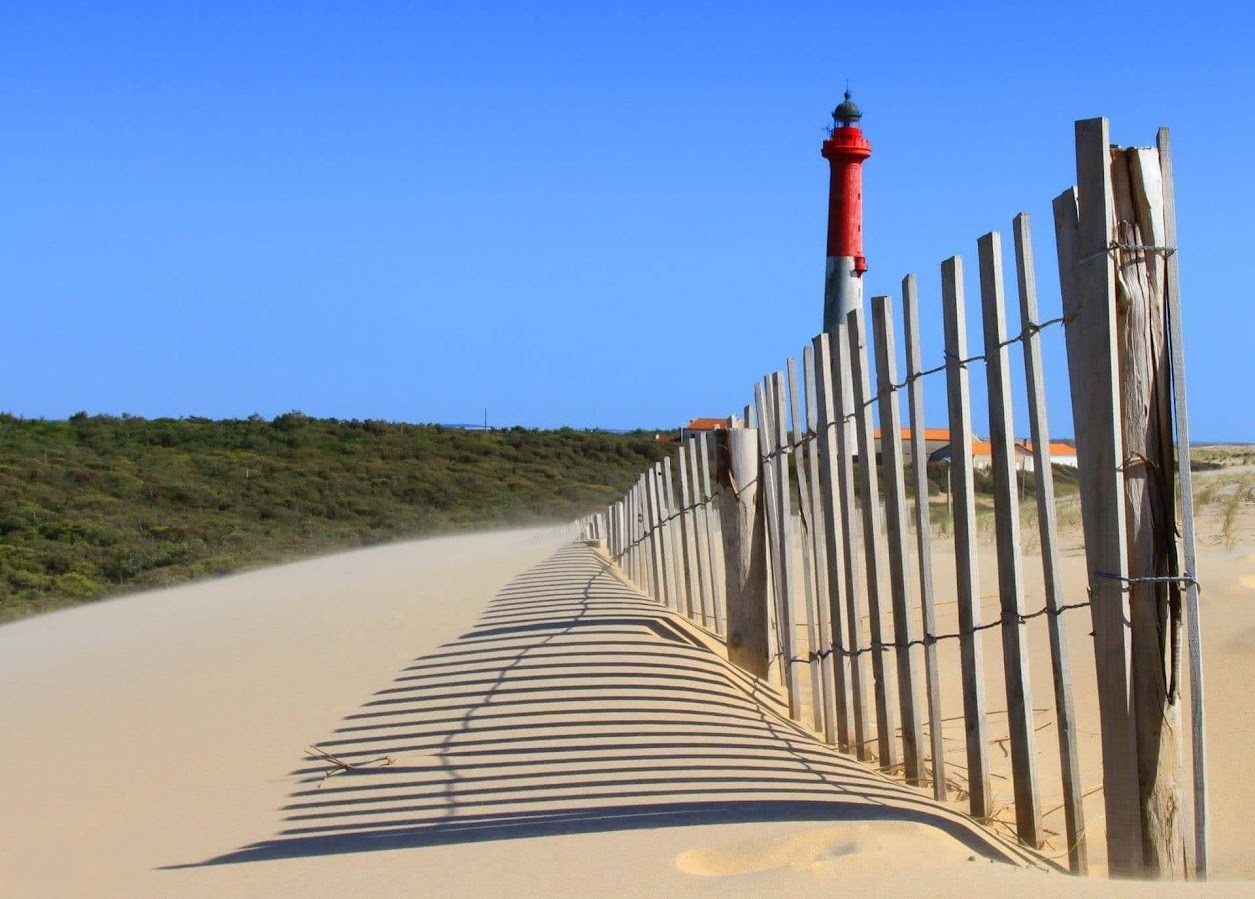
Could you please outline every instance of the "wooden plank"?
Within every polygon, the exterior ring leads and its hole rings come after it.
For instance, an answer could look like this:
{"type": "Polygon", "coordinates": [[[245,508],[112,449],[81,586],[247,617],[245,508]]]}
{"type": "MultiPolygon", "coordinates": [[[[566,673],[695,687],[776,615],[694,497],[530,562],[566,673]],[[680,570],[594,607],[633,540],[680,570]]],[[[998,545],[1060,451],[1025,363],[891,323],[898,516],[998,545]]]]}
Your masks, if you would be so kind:
{"type": "Polygon", "coordinates": [[[625,570],[629,579],[638,587],[640,583],[637,574],[635,551],[635,484],[628,488],[624,503],[624,531],[626,543],[625,563],[625,570]]]}
{"type": "Polygon", "coordinates": [[[656,463],[646,474],[646,488],[648,492],[649,512],[649,540],[651,548],[652,582],[655,598],[666,607],[670,605],[669,599],[670,595],[668,588],[667,564],[664,548],[664,537],[662,529],[663,510],[661,506],[659,484],[661,477],[660,463],[656,463]]]}
{"type": "Polygon", "coordinates": [[[645,539],[645,530],[647,526],[647,516],[646,501],[643,489],[644,474],[642,472],[633,488],[634,505],[633,512],[634,520],[633,524],[636,544],[635,552],[637,573],[636,586],[644,593],[650,593],[650,578],[648,568],[648,549],[645,539]]]}
{"type": "Polygon", "coordinates": [[[715,535],[715,523],[719,516],[718,501],[711,488],[710,465],[710,455],[706,433],[700,433],[698,439],[699,454],[698,458],[703,494],[716,508],[706,507],[707,535],[707,550],[709,558],[710,582],[710,592],[716,634],[725,634],[725,625],[723,591],[722,587],[724,580],[720,575],[724,565],[721,542],[715,535]]]}
{"type": "Polygon", "coordinates": [[[664,459],[664,474],[668,499],[672,504],[671,520],[672,542],[674,549],[675,577],[679,598],[679,611],[692,620],[695,611],[692,585],[689,574],[691,558],[687,538],[688,524],[683,497],[678,498],[674,490],[674,474],[671,456],[664,459]]]}
{"type": "MultiPolygon", "coordinates": [[[[1194,871],[1197,879],[1206,879],[1210,869],[1210,825],[1208,803],[1205,702],[1198,583],[1188,580],[1184,586],[1184,615],[1189,661],[1192,754],[1194,871]]],[[[1167,322],[1175,419],[1175,445],[1181,504],[1181,545],[1184,576],[1197,577],[1196,543],[1183,341],[1178,256],[1174,251],[1166,259],[1167,297],[1167,322]]],[[[1157,135],[1164,199],[1164,239],[1166,247],[1178,247],[1173,169],[1169,129],[1160,127],[1157,135]]]]}
{"type": "Polygon", "coordinates": [[[1064,604],[1055,495],[1043,372],[1040,334],[1034,329],[1039,315],[1029,219],[1027,213],[1020,213],[1013,221],[1018,291],[1022,327],[1024,331],[1023,350],[1038,521],[1055,702],[1055,720],[1059,745],[1065,832],[1071,872],[1080,876],[1089,873],[1078,753],[1067,624],[1060,611],[1064,604]]]}
{"type": "Polygon", "coordinates": [[[639,478],[637,487],[640,517],[641,563],[643,579],[640,585],[642,591],[659,600],[652,534],[653,515],[649,487],[651,469],[646,469],[639,478]]]}
{"type": "Polygon", "coordinates": [[[942,286],[950,440],[950,472],[956,565],[956,583],[964,707],[966,756],[968,771],[969,810],[972,816],[981,819],[989,818],[993,812],[990,786],[983,653],[979,634],[975,629],[979,623],[979,598],[971,416],[968,375],[965,360],[967,356],[966,320],[961,259],[955,256],[942,263],[942,286]]]}
{"type": "Polygon", "coordinates": [[[673,608],[680,614],[691,617],[691,599],[685,576],[683,542],[681,538],[680,513],[675,497],[674,484],[671,457],[667,456],[662,461],[663,474],[660,488],[663,492],[664,526],[668,563],[669,591],[673,608]]]}
{"type": "Polygon", "coordinates": [[[633,518],[634,538],[636,543],[635,552],[637,573],[636,584],[642,591],[648,593],[649,589],[648,553],[644,535],[647,521],[646,504],[642,486],[644,479],[643,473],[633,487],[633,518]]]}
{"type": "Polygon", "coordinates": [[[1042,843],[1040,795],[1037,772],[1030,668],[1027,653],[1027,623],[1024,618],[1024,584],[1020,548],[1020,520],[1011,393],[1009,350],[1006,340],[1004,283],[1001,238],[995,231],[978,238],[978,246],[993,487],[998,585],[1001,613],[1001,632],[1017,836],[1022,843],[1037,849],[1042,843]]]}
{"type": "Polygon", "coordinates": [[[784,394],[784,377],[779,371],[771,375],[771,395],[768,399],[771,409],[771,421],[775,430],[772,442],[775,454],[776,472],[776,499],[778,506],[778,525],[780,529],[780,567],[779,626],[785,637],[782,648],[787,662],[785,671],[792,715],[795,720],[801,720],[800,699],[800,682],[801,664],[795,661],[799,642],[795,619],[795,596],[796,590],[791,500],[786,402],[784,394]]]}
{"type": "MultiPolygon", "coordinates": [[[[844,751],[850,750],[850,705],[847,701],[847,647],[842,625],[844,620],[843,597],[846,583],[843,552],[844,543],[840,509],[837,431],[844,425],[836,416],[833,403],[832,361],[828,334],[820,334],[813,339],[815,378],[815,429],[819,472],[815,481],[823,522],[824,549],[828,574],[826,599],[830,631],[825,645],[832,649],[829,667],[833,684],[833,698],[835,707],[837,747],[844,751]]],[[[862,718],[861,692],[855,689],[854,700],[859,703],[857,716],[862,718]]],[[[864,737],[860,727],[857,739],[861,743],[864,737]]]]}
{"type": "Polygon", "coordinates": [[[898,711],[891,698],[897,693],[902,706],[902,695],[896,686],[893,669],[886,664],[882,609],[882,590],[885,583],[883,548],[879,539],[881,519],[873,419],[869,407],[871,391],[862,307],[855,307],[849,314],[846,327],[855,419],[855,434],[859,457],[858,497],[861,508],[869,626],[876,709],[879,763],[882,769],[897,767],[900,757],[896,739],[898,711]]]}
{"type": "Polygon", "coordinates": [[[769,375],[755,386],[756,419],[759,423],[758,433],[761,464],[761,492],[764,498],[767,530],[767,563],[770,598],[768,605],[768,615],[775,669],[779,681],[789,693],[790,717],[795,715],[795,696],[788,690],[791,652],[786,649],[787,633],[781,623],[780,599],[783,592],[780,580],[782,568],[781,526],[779,522],[778,479],[775,469],[777,457],[774,451],[775,428],[771,413],[769,396],[774,396],[769,375]]]}
{"type": "Polygon", "coordinates": [[[818,399],[813,346],[808,344],[803,347],[803,388],[805,403],[804,429],[807,439],[805,455],[807,466],[809,493],[808,513],[811,526],[811,551],[814,562],[815,594],[814,610],[816,639],[819,652],[819,675],[824,697],[824,738],[830,744],[836,744],[835,687],[833,666],[827,662],[833,648],[832,623],[829,617],[828,555],[819,461],[819,448],[822,438],[818,422],[818,399]]]}
{"type": "Polygon", "coordinates": [[[909,784],[918,785],[922,783],[923,732],[916,684],[922,680],[916,629],[907,580],[908,542],[905,481],[901,434],[901,420],[897,396],[896,345],[891,304],[889,296],[877,296],[872,299],[873,333],[881,439],[880,446],[885,482],[885,515],[889,570],[889,583],[899,691],[899,710],[902,730],[904,774],[909,784]]]}
{"type": "Polygon", "coordinates": [[[1105,119],[1089,119],[1076,123],[1077,189],[1074,200],[1068,193],[1054,201],[1064,312],[1070,319],[1065,329],[1095,649],[1103,756],[1103,778],[1109,870],[1116,876],[1135,876],[1144,869],[1135,740],[1128,596],[1120,577],[1127,577],[1125,508],[1115,342],[1115,271],[1108,248],[1112,239],[1112,205],[1108,127],[1105,119]]]}
{"type": "Polygon", "coordinates": [[[937,632],[932,568],[931,525],[927,463],[928,459],[922,371],[922,356],[919,334],[918,291],[915,275],[909,274],[902,281],[905,354],[908,386],[907,390],[911,437],[910,442],[915,500],[913,511],[915,517],[921,616],[922,620],[933,793],[935,799],[945,801],[947,793],[938,657],[935,639],[937,632]]]}
{"type": "Polygon", "coordinates": [[[856,442],[851,425],[854,418],[852,394],[847,389],[851,381],[850,353],[843,326],[829,345],[832,356],[832,380],[837,442],[837,470],[843,540],[844,570],[846,574],[845,611],[848,649],[851,661],[851,686],[856,755],[861,760],[869,759],[871,736],[870,720],[872,707],[867,701],[867,689],[873,680],[869,672],[868,646],[863,637],[864,602],[858,565],[857,534],[861,525],[856,504],[857,487],[853,466],[856,442]]]}
{"type": "MultiPolygon", "coordinates": [[[[1180,645],[1181,595],[1178,583],[1138,582],[1140,578],[1177,576],[1179,572],[1175,530],[1176,514],[1173,479],[1171,367],[1166,330],[1164,258],[1160,252],[1124,249],[1117,256],[1120,274],[1117,286],[1117,344],[1121,402],[1126,514],[1132,622],[1133,671],[1145,874],[1157,878],[1184,879],[1186,871],[1184,820],[1182,727],[1178,669],[1166,670],[1164,645],[1180,645]]],[[[1117,241],[1134,247],[1165,246],[1162,177],[1157,148],[1112,149],[1112,175],[1117,241]]]]}
{"type": "Polygon", "coordinates": [[[681,526],[685,552],[685,568],[693,619],[706,627],[705,604],[700,568],[700,556],[698,552],[698,508],[689,482],[690,456],[695,447],[692,441],[681,442],[677,459],[680,487],[681,526]]]}
{"type": "Polygon", "coordinates": [[[796,359],[790,356],[786,364],[789,425],[785,440],[791,449],[798,486],[801,533],[797,542],[801,554],[803,595],[807,618],[806,625],[808,664],[811,688],[813,729],[824,734],[830,743],[831,724],[826,717],[826,695],[824,690],[822,657],[817,653],[821,646],[818,630],[819,615],[817,611],[816,562],[813,543],[815,526],[811,511],[811,498],[806,467],[805,438],[805,425],[802,418],[796,359]]]}
{"type": "Polygon", "coordinates": [[[637,546],[636,550],[637,556],[638,578],[637,585],[644,592],[649,592],[650,577],[649,568],[649,549],[645,539],[645,532],[648,522],[646,497],[643,486],[645,476],[643,473],[634,487],[637,546]]]}
{"type": "Polygon", "coordinates": [[[769,672],[770,644],[767,613],[768,608],[766,559],[767,530],[765,498],[759,495],[762,482],[757,429],[732,428],[716,434],[718,453],[717,481],[726,577],[725,588],[729,660],[751,673],[765,678],[769,672]]]}
{"type": "Polygon", "coordinates": [[[688,523],[686,541],[690,583],[693,595],[694,612],[703,627],[710,627],[707,610],[706,582],[703,577],[704,561],[706,554],[701,543],[702,523],[701,514],[706,508],[700,501],[696,480],[690,481],[690,471],[696,472],[696,454],[697,448],[695,440],[683,441],[679,450],[678,468],[680,477],[681,503],[688,523]]]}

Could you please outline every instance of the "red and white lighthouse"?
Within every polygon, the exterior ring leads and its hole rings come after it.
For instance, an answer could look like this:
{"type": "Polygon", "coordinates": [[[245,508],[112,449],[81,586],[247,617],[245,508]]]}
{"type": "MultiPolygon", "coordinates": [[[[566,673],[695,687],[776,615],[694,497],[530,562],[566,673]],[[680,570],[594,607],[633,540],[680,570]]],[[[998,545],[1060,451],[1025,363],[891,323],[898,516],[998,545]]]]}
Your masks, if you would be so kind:
{"type": "Polygon", "coordinates": [[[862,114],[847,89],[843,100],[833,112],[834,126],[828,139],[822,143],[822,156],[830,162],[830,185],[823,329],[830,334],[845,324],[849,311],[862,306],[862,274],[868,268],[863,254],[862,213],[862,164],[871,154],[871,147],[857,124],[862,114]]]}

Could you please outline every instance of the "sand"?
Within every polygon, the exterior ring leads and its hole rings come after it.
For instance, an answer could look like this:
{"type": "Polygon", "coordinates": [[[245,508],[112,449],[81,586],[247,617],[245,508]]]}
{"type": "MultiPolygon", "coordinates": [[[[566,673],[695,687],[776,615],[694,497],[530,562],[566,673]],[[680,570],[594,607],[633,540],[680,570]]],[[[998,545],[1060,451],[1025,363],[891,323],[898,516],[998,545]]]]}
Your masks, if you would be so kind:
{"type": "MultiPolygon", "coordinates": [[[[1158,885],[1081,881],[1053,872],[953,809],[829,750],[808,730],[786,719],[779,693],[730,667],[714,640],[627,585],[597,553],[552,529],[462,536],[369,549],[56,613],[0,628],[0,768],[6,776],[0,893],[17,896],[426,895],[770,895],[821,888],[939,896],[1018,890],[1040,895],[1252,894],[1251,884],[1158,885]],[[306,757],[310,743],[351,763],[390,762],[342,774],[306,757]]],[[[1235,776],[1251,721],[1240,696],[1251,677],[1252,595],[1207,592],[1212,700],[1217,853],[1230,877],[1249,872],[1245,828],[1251,790],[1235,776]]]]}

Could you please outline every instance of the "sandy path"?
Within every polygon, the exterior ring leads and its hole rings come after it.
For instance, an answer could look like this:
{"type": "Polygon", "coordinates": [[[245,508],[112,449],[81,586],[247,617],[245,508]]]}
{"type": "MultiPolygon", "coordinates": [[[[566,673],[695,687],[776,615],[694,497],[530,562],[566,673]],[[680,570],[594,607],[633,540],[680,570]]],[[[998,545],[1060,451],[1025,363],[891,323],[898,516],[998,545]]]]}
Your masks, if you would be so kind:
{"type": "Polygon", "coordinates": [[[537,530],[450,537],[368,549],[63,611],[0,627],[0,770],[6,772],[0,828],[0,894],[8,896],[169,895],[194,891],[204,896],[243,886],[254,893],[254,875],[195,877],[152,870],[159,866],[205,858],[277,829],[291,773],[307,744],[318,739],[414,657],[470,628],[493,593],[520,571],[551,553],[559,537],[555,531],[537,530]]]}
{"type": "MultiPolygon", "coordinates": [[[[52,615],[0,629],[0,768],[8,775],[0,844],[7,850],[0,892],[20,896],[127,895],[780,895],[780,890],[838,888],[938,896],[992,889],[1051,894],[1168,894],[1173,885],[1087,883],[1023,867],[1018,852],[956,813],[833,752],[779,714],[778,696],[740,674],[696,631],[620,581],[592,550],[555,546],[553,534],[516,532],[444,539],[364,551],[52,615]],[[390,756],[394,764],[322,780],[322,767],[301,761],[304,744],[314,742],[347,761],[390,756]]],[[[1241,894],[1237,884],[1208,892],[1241,894]]]]}

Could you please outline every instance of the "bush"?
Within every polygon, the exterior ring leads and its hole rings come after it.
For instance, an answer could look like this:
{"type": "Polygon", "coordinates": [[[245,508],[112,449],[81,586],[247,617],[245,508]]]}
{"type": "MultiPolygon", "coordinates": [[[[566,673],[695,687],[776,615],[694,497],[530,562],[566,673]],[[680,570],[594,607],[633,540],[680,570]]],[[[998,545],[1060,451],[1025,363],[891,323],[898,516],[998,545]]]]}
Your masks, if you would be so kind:
{"type": "Polygon", "coordinates": [[[651,431],[619,435],[564,429],[560,432],[523,429],[475,431],[370,420],[355,422],[315,419],[293,410],[268,422],[256,415],[244,420],[114,418],[76,413],[72,421],[51,422],[0,416],[0,620],[129,589],[172,583],[334,549],[494,524],[523,524],[571,517],[618,498],[641,470],[663,454],[651,431]]]}

